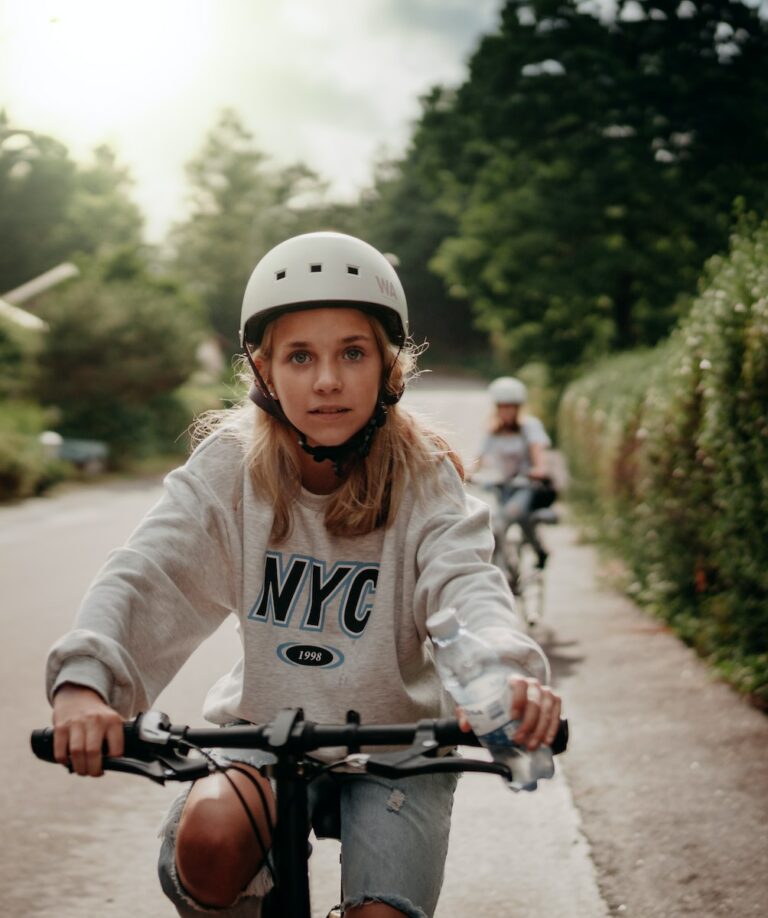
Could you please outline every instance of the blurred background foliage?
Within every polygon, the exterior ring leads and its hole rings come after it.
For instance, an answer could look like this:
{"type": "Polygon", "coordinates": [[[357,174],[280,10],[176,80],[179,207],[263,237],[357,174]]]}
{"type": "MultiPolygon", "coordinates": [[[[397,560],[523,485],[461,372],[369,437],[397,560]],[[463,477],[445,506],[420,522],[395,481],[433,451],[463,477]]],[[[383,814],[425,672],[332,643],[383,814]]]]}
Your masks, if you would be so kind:
{"type": "Polygon", "coordinates": [[[85,260],[78,282],[65,285],[47,295],[43,312],[48,325],[31,390],[41,404],[58,409],[57,431],[65,437],[105,440],[110,446],[115,467],[165,449],[173,450],[173,443],[190,421],[185,419],[179,390],[197,369],[196,350],[206,327],[204,307],[194,295],[171,278],[150,273],[138,250],[117,250],[110,255],[85,260]]]}
{"type": "Polygon", "coordinates": [[[731,239],[730,254],[714,256],[706,266],[699,295],[667,341],[655,349],[610,357],[569,385],[561,401],[558,428],[572,478],[570,499],[595,529],[595,534],[627,561],[626,585],[632,596],[670,622],[699,652],[711,658],[728,677],[768,708],[768,222],[745,216],[731,239]]]}
{"type": "Polygon", "coordinates": [[[92,254],[104,247],[140,244],[143,219],[135,204],[130,200],[131,181],[127,170],[119,165],[114,151],[105,145],[95,149],[91,164],[78,164],[72,160],[66,148],[53,138],[11,125],[8,114],[0,111],[0,278],[0,291],[9,291],[78,254],[92,254]]]}
{"type": "Polygon", "coordinates": [[[431,342],[425,365],[488,378],[501,373],[521,374],[531,388],[535,407],[569,455],[574,505],[588,509],[595,530],[627,559],[632,591],[751,692],[765,693],[768,605],[766,422],[766,232],[761,222],[768,214],[768,25],[755,4],[718,0],[625,0],[610,19],[576,0],[536,0],[502,4],[498,29],[480,40],[459,87],[434,86],[424,97],[404,155],[379,161],[373,182],[354,203],[327,202],[324,181],[301,163],[276,167],[260,149],[235,110],[224,110],[186,166],[190,209],[159,247],[144,244],[142,215],[131,199],[131,177],[115,150],[101,145],[86,164],[74,161],[63,144],[0,115],[0,290],[3,297],[62,262],[75,263],[80,275],[19,305],[47,322],[48,331],[22,329],[0,316],[0,497],[37,493],[64,473],[39,443],[38,434],[50,426],[68,437],[106,441],[112,468],[187,445],[183,432],[194,414],[227,398],[243,288],[254,263],[279,240],[302,231],[332,229],[359,235],[395,257],[409,299],[414,337],[431,342]],[[223,353],[223,368],[201,367],[199,348],[207,342],[223,353]]]}

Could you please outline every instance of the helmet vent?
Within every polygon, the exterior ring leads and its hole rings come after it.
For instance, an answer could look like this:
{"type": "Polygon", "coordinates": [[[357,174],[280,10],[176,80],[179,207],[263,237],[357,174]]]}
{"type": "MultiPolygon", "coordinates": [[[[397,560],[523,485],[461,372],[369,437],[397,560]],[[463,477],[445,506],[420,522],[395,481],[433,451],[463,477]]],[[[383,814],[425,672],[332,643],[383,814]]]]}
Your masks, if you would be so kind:
{"type": "Polygon", "coordinates": [[[281,270],[275,273],[276,280],[280,280],[285,278],[286,274],[286,270],[281,270]]]}
{"type": "Polygon", "coordinates": [[[358,266],[348,265],[347,268],[347,273],[351,275],[358,276],[359,274],[359,268],[358,266]]]}
{"type": "Polygon", "coordinates": [[[322,264],[310,264],[310,272],[313,273],[320,273],[322,270],[322,264]]]}

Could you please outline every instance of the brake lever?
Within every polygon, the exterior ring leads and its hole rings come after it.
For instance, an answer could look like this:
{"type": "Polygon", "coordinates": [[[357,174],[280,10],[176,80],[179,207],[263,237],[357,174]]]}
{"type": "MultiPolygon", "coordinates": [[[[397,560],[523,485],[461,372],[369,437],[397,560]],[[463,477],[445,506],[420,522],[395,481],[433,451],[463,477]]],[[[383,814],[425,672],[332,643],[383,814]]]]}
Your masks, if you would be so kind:
{"type": "Polygon", "coordinates": [[[115,757],[103,757],[103,770],[135,774],[148,778],[156,783],[164,784],[168,781],[191,781],[208,775],[212,769],[210,765],[205,759],[191,759],[171,753],[156,756],[153,760],[147,760],[135,758],[129,756],[115,757]]]}
{"type": "Polygon", "coordinates": [[[509,781],[513,781],[511,771],[506,765],[495,761],[487,761],[446,756],[437,758],[423,755],[412,748],[405,751],[411,754],[404,758],[401,753],[384,753],[369,757],[364,764],[364,771],[369,774],[393,779],[436,772],[447,773],[480,772],[497,774],[509,781]]]}
{"type": "MultiPolygon", "coordinates": [[[[439,745],[435,735],[434,722],[424,721],[415,734],[413,743],[409,748],[388,752],[369,755],[358,764],[368,773],[391,778],[438,772],[461,772],[465,771],[495,773],[500,775],[512,783],[515,779],[510,768],[503,763],[493,760],[489,762],[481,760],[435,756],[439,745]]],[[[562,718],[554,741],[551,747],[553,755],[561,754],[567,749],[569,737],[569,727],[567,719],[562,718]]]]}
{"type": "Polygon", "coordinates": [[[437,757],[436,753],[439,747],[432,725],[427,722],[421,724],[415,733],[413,745],[405,749],[370,755],[365,763],[366,773],[392,778],[439,772],[455,772],[472,771],[496,773],[510,780],[511,776],[509,768],[501,763],[450,757],[437,757]]]}
{"type": "Polygon", "coordinates": [[[209,775],[212,765],[205,759],[189,759],[185,754],[175,751],[171,746],[174,735],[168,716],[162,712],[152,710],[140,714],[125,726],[125,754],[119,757],[104,756],[103,770],[136,774],[161,784],[167,781],[190,781],[209,775]],[[156,751],[156,747],[167,747],[163,752],[156,751]]]}

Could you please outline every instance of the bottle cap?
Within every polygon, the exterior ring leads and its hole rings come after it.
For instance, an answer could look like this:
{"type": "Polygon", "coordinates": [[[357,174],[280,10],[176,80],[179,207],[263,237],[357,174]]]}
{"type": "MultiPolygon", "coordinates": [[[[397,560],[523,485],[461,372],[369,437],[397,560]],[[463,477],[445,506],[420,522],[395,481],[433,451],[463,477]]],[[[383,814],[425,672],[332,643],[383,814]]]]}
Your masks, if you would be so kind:
{"type": "Polygon", "coordinates": [[[427,619],[426,624],[428,630],[432,638],[443,639],[449,638],[458,632],[460,625],[455,609],[451,608],[446,608],[435,613],[427,619]]]}

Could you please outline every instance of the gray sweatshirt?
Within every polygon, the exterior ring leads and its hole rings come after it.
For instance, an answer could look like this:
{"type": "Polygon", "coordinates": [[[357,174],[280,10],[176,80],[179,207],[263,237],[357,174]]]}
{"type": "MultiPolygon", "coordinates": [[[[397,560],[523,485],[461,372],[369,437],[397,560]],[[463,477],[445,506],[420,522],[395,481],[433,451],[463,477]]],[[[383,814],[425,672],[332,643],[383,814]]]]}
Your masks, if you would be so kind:
{"type": "Polygon", "coordinates": [[[437,679],[425,625],[427,617],[443,607],[454,606],[470,629],[486,638],[525,673],[548,681],[548,664],[539,646],[519,630],[509,590],[500,572],[489,562],[492,544],[487,505],[467,494],[452,464],[444,459],[433,481],[409,483],[392,526],[360,538],[331,538],[323,525],[324,497],[303,492],[295,504],[293,530],[286,543],[272,543],[272,506],[253,489],[240,442],[219,432],[200,445],[184,466],[167,475],[164,494],[123,547],[112,552],[84,598],[74,629],[52,647],[46,673],[49,698],[63,681],[92,687],[125,718],[147,709],[199,644],[231,614],[238,618],[243,657],[210,689],[202,712],[208,720],[220,724],[240,718],[255,723],[270,720],[282,707],[302,707],[308,719],[338,724],[352,707],[369,723],[402,722],[452,714],[453,705],[437,679]]]}
{"type": "Polygon", "coordinates": [[[551,445],[551,441],[542,423],[538,418],[529,415],[521,421],[520,431],[516,433],[508,432],[497,434],[488,434],[481,450],[481,461],[484,466],[490,466],[503,480],[508,482],[519,475],[527,475],[531,467],[530,445],[540,444],[547,449],[551,445]]]}

